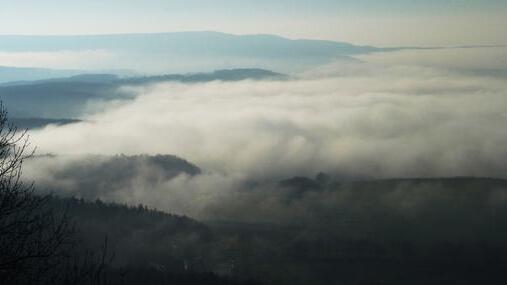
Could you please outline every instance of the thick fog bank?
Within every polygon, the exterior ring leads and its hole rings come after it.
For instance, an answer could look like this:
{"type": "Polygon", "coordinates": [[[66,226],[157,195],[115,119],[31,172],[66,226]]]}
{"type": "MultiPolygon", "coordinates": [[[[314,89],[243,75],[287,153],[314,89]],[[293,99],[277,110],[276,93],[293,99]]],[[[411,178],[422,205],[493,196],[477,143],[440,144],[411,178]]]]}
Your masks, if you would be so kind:
{"type": "MultiPolygon", "coordinates": [[[[507,134],[504,130],[507,122],[507,84],[504,77],[488,75],[496,70],[501,75],[499,67],[493,65],[487,74],[482,63],[474,70],[471,59],[465,65],[444,63],[451,60],[458,62],[470,53],[457,51],[450,59],[439,52],[425,65],[414,54],[411,61],[386,59],[366,58],[370,63],[325,66],[288,81],[252,81],[187,84],[162,84],[131,88],[137,95],[136,100],[109,108],[83,122],[61,126],[52,126],[31,132],[32,142],[37,145],[39,153],[76,154],[173,154],[189,160],[204,171],[195,177],[184,175],[147,186],[140,172],[135,187],[101,196],[128,202],[141,202],[168,210],[177,210],[184,213],[200,213],[212,203],[218,203],[223,196],[232,197],[249,181],[275,181],[298,175],[313,176],[321,170],[336,177],[369,178],[473,176],[507,178],[507,134]]],[[[66,167],[63,162],[27,169],[27,175],[53,181],[53,174],[66,167]]],[[[482,49],[481,57],[490,60],[505,53],[491,53],[482,49]]],[[[424,51],[424,58],[428,57],[428,51],[424,51]]],[[[65,183],[56,178],[55,183],[65,183]]]]}

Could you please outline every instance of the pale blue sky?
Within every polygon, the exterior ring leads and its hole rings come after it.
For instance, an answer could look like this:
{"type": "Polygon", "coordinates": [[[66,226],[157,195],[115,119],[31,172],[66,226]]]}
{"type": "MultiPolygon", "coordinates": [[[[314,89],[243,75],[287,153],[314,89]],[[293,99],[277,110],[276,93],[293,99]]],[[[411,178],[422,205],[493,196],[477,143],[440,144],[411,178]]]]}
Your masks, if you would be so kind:
{"type": "Polygon", "coordinates": [[[337,40],[366,44],[389,45],[412,44],[416,45],[453,44],[507,44],[507,33],[504,28],[507,24],[507,1],[503,0],[413,0],[253,0],[136,0],[20,0],[10,1],[0,0],[0,34],[88,34],[201,30],[213,30],[238,34],[265,33],[277,34],[293,38],[313,38],[337,40]]]}

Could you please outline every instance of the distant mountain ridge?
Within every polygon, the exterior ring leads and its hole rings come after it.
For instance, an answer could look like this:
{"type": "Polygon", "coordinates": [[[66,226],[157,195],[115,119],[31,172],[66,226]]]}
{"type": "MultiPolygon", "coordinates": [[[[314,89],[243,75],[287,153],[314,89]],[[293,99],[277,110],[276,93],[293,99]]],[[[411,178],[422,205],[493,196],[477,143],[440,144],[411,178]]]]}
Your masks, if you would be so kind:
{"type": "Polygon", "coordinates": [[[389,50],[388,48],[379,48],[371,46],[364,46],[327,40],[290,39],[275,35],[264,34],[236,35],[211,31],[194,31],[190,32],[148,33],[126,34],[92,35],[51,35],[47,36],[35,35],[0,35],[0,50],[14,52],[37,51],[82,50],[105,49],[133,50],[155,52],[169,52],[167,51],[190,53],[197,51],[218,54],[224,53],[231,54],[258,54],[284,56],[292,56],[298,53],[315,53],[319,55],[327,54],[342,55],[347,55],[389,50]]]}
{"type": "Polygon", "coordinates": [[[99,71],[79,70],[61,69],[47,68],[25,67],[3,66],[0,65],[0,85],[8,84],[12,85],[21,84],[31,81],[35,81],[48,80],[56,78],[65,78],[77,76],[81,76],[99,74],[113,74],[117,76],[133,76],[136,74],[127,70],[113,70],[99,71]]]}
{"type": "Polygon", "coordinates": [[[12,82],[24,80],[32,81],[37,80],[42,80],[52,78],[62,77],[66,77],[76,75],[83,73],[83,71],[65,70],[56,69],[40,68],[14,67],[6,66],[0,66],[0,84],[8,82],[12,82]]]}
{"type": "Polygon", "coordinates": [[[284,80],[288,78],[286,75],[263,69],[235,69],[219,70],[207,73],[171,74],[164,75],[137,77],[120,77],[113,74],[85,74],[67,77],[33,81],[17,82],[0,84],[0,99],[4,104],[13,118],[36,118],[51,119],[55,118],[76,119],[82,115],[88,104],[94,101],[123,100],[130,100],[135,95],[118,91],[119,87],[127,85],[139,85],[169,82],[200,83],[214,81],[266,80],[284,80]]]}
{"type": "MultiPolygon", "coordinates": [[[[50,53],[57,58],[60,52],[69,53],[76,53],[76,57],[80,56],[79,52],[84,52],[86,57],[86,69],[105,70],[115,69],[120,70],[131,70],[146,74],[195,72],[206,70],[227,69],[241,67],[269,69],[289,73],[300,71],[337,60],[342,61],[356,61],[352,56],[366,53],[396,50],[391,48],[381,48],[370,46],[355,45],[349,43],[321,40],[291,39],[273,35],[235,35],[217,32],[197,32],[188,32],[98,35],[54,36],[0,35],[0,52],[11,53],[50,53]],[[94,51],[100,54],[97,59],[92,56],[94,51]]],[[[68,67],[70,69],[81,69],[77,63],[68,67]]]]}
{"type": "Polygon", "coordinates": [[[269,70],[256,68],[237,68],[233,69],[227,69],[217,70],[210,72],[189,73],[181,74],[166,74],[138,76],[120,76],[116,74],[102,73],[80,73],[69,76],[57,76],[46,79],[14,81],[8,82],[0,82],[0,87],[28,85],[56,83],[72,82],[89,83],[108,83],[131,84],[139,84],[154,83],[168,81],[195,82],[203,82],[216,80],[227,81],[234,81],[251,79],[252,80],[275,79],[287,79],[287,75],[269,70]]]}

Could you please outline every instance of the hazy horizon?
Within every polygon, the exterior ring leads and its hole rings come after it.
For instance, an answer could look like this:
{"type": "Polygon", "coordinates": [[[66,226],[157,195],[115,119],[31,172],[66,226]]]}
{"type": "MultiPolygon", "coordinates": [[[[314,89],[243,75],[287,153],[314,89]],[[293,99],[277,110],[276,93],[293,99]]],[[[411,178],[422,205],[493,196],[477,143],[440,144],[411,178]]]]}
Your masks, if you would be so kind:
{"type": "Polygon", "coordinates": [[[507,36],[502,27],[507,24],[504,15],[507,10],[507,3],[499,0],[473,1],[455,0],[414,2],[410,1],[388,0],[375,1],[371,0],[353,1],[349,0],[331,1],[327,0],[309,1],[305,0],[289,1],[232,1],[228,0],[212,1],[201,0],[183,1],[170,1],[152,0],[140,2],[136,1],[121,1],[121,6],[115,1],[106,2],[95,0],[85,2],[53,0],[45,2],[26,0],[3,6],[0,12],[0,34],[101,34],[189,31],[218,31],[236,34],[276,34],[290,38],[321,39],[384,46],[415,45],[476,45],[507,44],[507,36]],[[135,18],[135,24],[130,22],[135,18]]]}

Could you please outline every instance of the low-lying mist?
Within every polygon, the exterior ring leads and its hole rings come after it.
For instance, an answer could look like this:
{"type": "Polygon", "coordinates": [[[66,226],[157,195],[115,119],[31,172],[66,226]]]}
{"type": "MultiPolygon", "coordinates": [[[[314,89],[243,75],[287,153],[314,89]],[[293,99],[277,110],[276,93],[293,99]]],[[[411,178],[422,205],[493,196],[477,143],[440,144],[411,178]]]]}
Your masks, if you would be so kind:
{"type": "MultiPolygon", "coordinates": [[[[135,100],[117,105],[82,122],[61,126],[52,126],[30,132],[32,143],[37,146],[39,154],[50,153],[58,156],[35,159],[26,164],[25,175],[47,190],[53,188],[71,195],[86,196],[85,191],[95,191],[94,197],[130,203],[143,203],[167,211],[208,218],[220,209],[221,213],[249,212],[248,205],[257,213],[282,207],[280,193],[271,189],[279,180],[295,176],[312,176],[321,171],[339,179],[364,179],[471,176],[507,178],[507,133],[503,131],[507,120],[507,85],[505,78],[477,72],[464,72],[452,64],[447,68],[441,66],[406,62],[375,63],[331,65],[295,76],[288,81],[252,81],[185,84],[174,83],[150,85],[139,87],[122,86],[138,94],[135,100]],[[110,192],[78,188],[79,172],[75,165],[90,159],[90,154],[110,155],[171,154],[186,159],[203,170],[198,176],[185,174],[165,179],[153,179],[154,169],[139,168],[122,185],[109,182],[107,177],[92,177],[99,183],[110,185],[110,192]],[[61,179],[60,173],[69,167],[70,160],[77,173],[61,179]],[[267,186],[253,194],[247,189],[255,181],[267,186]]],[[[297,212],[297,208],[291,208],[288,217],[297,212]]],[[[298,207],[298,203],[283,207],[298,207]]],[[[329,200],[323,195],[321,202],[329,200]]]]}

